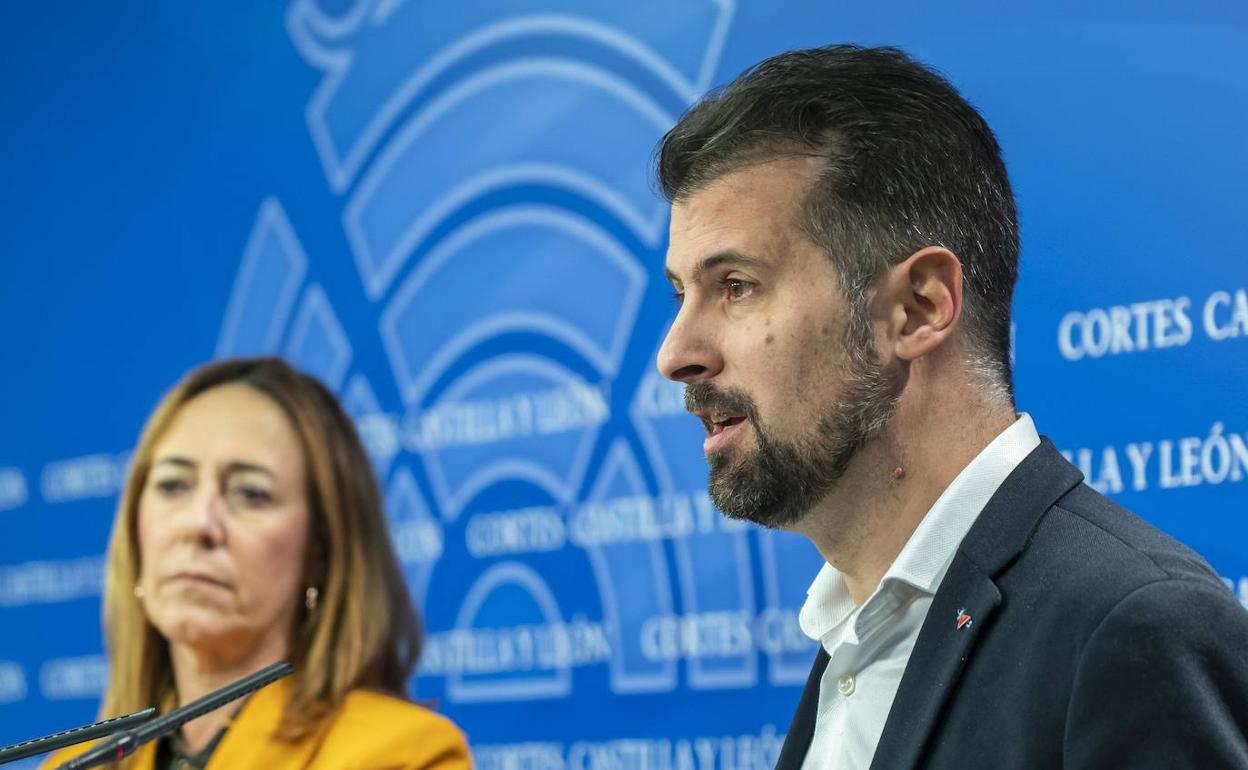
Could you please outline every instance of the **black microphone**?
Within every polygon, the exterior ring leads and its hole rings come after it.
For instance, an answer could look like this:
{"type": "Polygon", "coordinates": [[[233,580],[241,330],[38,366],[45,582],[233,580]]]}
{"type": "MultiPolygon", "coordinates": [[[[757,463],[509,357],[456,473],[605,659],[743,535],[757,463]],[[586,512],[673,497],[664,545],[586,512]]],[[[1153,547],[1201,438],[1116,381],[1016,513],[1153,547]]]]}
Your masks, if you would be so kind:
{"type": "Polygon", "coordinates": [[[243,697],[293,672],[293,668],[288,662],[278,662],[135,728],[117,732],[85,753],[62,764],[57,770],[83,770],[109,762],[118,761],[132,754],[140,746],[174,731],[186,723],[217,709],[230,702],[243,697]]]}
{"type": "Polygon", "coordinates": [[[149,707],[140,711],[65,730],[39,738],[25,741],[0,748],[0,764],[4,764],[32,756],[52,751],[111,734],[117,731],[127,729],[146,721],[155,715],[157,709],[149,707]]]}

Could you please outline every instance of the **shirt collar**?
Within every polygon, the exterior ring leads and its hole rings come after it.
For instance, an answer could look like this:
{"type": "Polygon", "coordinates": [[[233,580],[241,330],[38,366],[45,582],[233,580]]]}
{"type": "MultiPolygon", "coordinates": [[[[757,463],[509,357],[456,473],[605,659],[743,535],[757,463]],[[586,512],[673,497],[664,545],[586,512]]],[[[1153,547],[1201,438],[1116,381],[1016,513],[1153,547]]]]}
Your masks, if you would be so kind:
{"type": "Polygon", "coordinates": [[[855,606],[841,573],[829,564],[825,562],[807,592],[807,598],[799,612],[798,619],[799,625],[806,636],[817,641],[823,639],[826,635],[845,621],[854,610],[855,606]]]}
{"type": "MultiPolygon", "coordinates": [[[[958,546],[992,496],[1009,475],[1041,441],[1029,414],[1022,413],[1017,420],[994,439],[957,475],[929,510],[883,577],[879,591],[895,583],[903,583],[927,594],[934,594],[952,561],[958,546]]],[[[819,640],[843,622],[856,609],[840,572],[825,562],[809,588],[807,598],[799,614],[799,625],[808,637],[819,640]]]]}
{"type": "Polygon", "coordinates": [[[995,438],[958,474],[933,505],[885,574],[882,582],[893,580],[904,582],[928,594],[934,594],[952,561],[958,546],[995,492],[1010,474],[1040,442],[1032,419],[1024,412],[1014,423],[995,438]]]}

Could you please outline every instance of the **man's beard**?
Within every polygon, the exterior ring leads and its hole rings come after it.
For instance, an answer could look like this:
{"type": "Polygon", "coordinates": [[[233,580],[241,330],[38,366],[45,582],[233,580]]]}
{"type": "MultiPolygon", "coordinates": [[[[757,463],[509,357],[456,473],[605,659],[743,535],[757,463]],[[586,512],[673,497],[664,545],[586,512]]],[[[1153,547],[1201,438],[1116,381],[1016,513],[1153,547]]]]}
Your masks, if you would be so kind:
{"type": "Polygon", "coordinates": [[[815,434],[791,443],[771,435],[759,418],[756,406],[748,394],[738,389],[718,389],[708,383],[694,383],[686,387],[685,404],[690,411],[718,408],[745,416],[753,427],[756,439],[756,450],[751,457],[738,450],[726,449],[709,455],[709,495],[717,507],[728,518],[751,521],[769,528],[785,528],[799,521],[833,490],[857,452],[882,430],[894,413],[902,384],[899,376],[886,372],[862,330],[846,341],[848,364],[839,400],[820,416],[815,434]]]}

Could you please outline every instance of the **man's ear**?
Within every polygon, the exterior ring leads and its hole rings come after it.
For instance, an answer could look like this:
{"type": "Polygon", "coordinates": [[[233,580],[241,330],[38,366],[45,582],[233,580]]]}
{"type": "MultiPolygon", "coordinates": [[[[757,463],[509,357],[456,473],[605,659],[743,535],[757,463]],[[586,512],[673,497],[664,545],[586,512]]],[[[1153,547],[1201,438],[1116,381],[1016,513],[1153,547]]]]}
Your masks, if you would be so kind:
{"type": "Polygon", "coordinates": [[[897,358],[907,362],[915,360],[937,349],[950,338],[961,314],[963,301],[963,272],[960,262],[953,253],[942,247],[931,246],[921,249],[887,271],[875,296],[888,320],[888,343],[897,358]]]}

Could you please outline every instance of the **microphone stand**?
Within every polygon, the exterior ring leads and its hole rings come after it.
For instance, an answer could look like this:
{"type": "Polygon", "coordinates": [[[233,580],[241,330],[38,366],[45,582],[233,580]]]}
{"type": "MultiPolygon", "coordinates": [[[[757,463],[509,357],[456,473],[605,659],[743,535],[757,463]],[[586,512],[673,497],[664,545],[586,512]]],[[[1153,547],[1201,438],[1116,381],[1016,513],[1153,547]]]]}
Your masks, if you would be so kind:
{"type": "Polygon", "coordinates": [[[49,735],[0,748],[0,765],[39,754],[53,751],[114,733],[120,730],[128,729],[146,721],[154,716],[157,711],[153,706],[140,711],[65,730],[49,735]]]}
{"type": "Polygon", "coordinates": [[[71,759],[59,766],[58,770],[83,770],[106,763],[118,761],[132,754],[141,746],[176,730],[186,723],[215,710],[230,702],[248,695],[278,679],[293,674],[293,668],[288,662],[278,662],[137,727],[117,732],[80,756],[71,759]]]}

